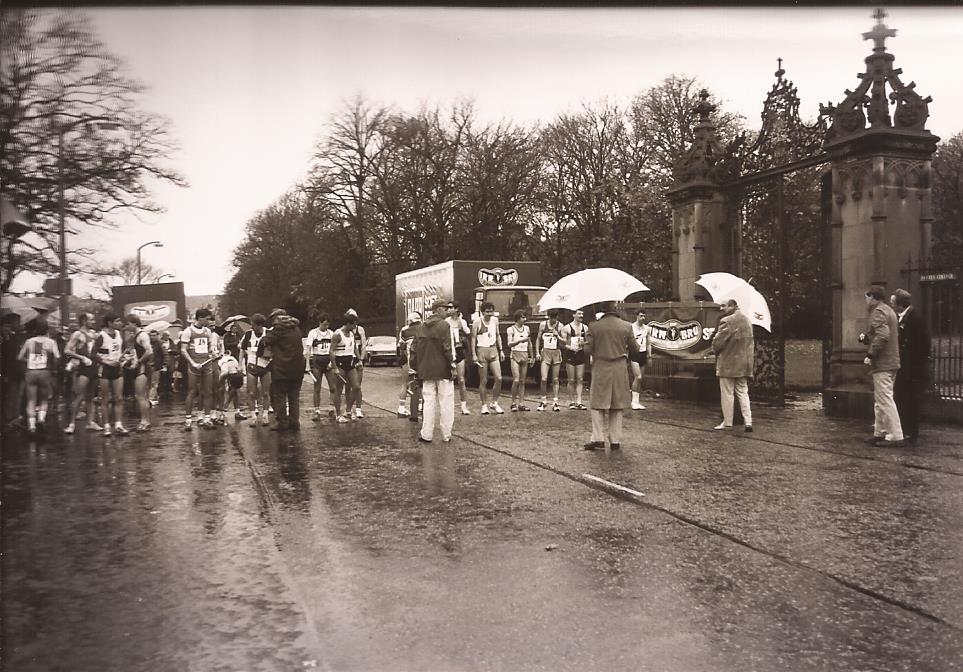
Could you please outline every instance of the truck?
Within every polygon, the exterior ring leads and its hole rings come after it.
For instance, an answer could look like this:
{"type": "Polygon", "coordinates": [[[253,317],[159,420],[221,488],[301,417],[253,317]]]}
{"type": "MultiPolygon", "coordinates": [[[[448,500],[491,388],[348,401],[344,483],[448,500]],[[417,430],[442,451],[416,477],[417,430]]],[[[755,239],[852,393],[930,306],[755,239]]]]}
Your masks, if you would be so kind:
{"type": "Polygon", "coordinates": [[[137,315],[145,326],[155,321],[164,320],[170,322],[180,320],[182,324],[187,324],[186,300],[183,282],[113,286],[112,291],[112,307],[115,313],[125,316],[129,314],[137,315]]]}
{"type": "MultiPolygon", "coordinates": [[[[541,261],[470,260],[451,260],[396,275],[396,334],[404,327],[409,314],[415,310],[426,317],[432,302],[439,297],[456,301],[464,318],[469,324],[480,315],[480,305],[485,302],[493,303],[504,345],[507,329],[512,323],[512,315],[518,310],[523,310],[533,334],[545,316],[538,309],[538,303],[548,288],[541,285],[541,261]]],[[[469,351],[466,355],[466,380],[470,386],[477,386],[478,372],[469,351]]],[[[510,371],[507,360],[503,367],[503,372],[510,371]]]]}

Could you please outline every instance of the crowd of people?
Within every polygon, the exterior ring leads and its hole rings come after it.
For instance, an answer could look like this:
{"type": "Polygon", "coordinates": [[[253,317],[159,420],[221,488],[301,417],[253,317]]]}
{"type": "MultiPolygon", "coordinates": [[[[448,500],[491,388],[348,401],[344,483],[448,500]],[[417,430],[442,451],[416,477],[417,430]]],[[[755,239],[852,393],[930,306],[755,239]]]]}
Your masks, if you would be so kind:
{"type": "MultiPolygon", "coordinates": [[[[190,324],[173,337],[167,329],[143,325],[137,315],[106,314],[96,330],[91,314],[79,314],[77,329],[64,341],[40,317],[29,324],[29,332],[18,341],[14,314],[3,317],[4,429],[23,427],[30,435],[44,432],[50,401],[60,395],[65,402],[64,434],[74,434],[79,419],[86,418],[86,430],[126,436],[125,398],[136,401],[136,432],[150,431],[152,407],[176,388],[186,392],[184,430],[225,425],[232,405],[235,420],[280,431],[300,430],[300,392],[305,375],[313,381],[311,421],[329,417],[338,425],[362,419],[363,378],[368,338],[355,310],[348,310],[333,330],[330,315],[322,313],[305,336],[297,319],[279,308],[250,316],[250,325],[214,326],[212,310],[201,307],[190,324]],[[320,402],[326,385],[332,410],[325,413],[320,402]]],[[[465,371],[468,361],[478,368],[481,415],[502,414],[502,366],[507,360],[511,373],[509,412],[526,413],[526,381],[532,368],[539,374],[537,412],[562,412],[560,373],[565,366],[569,410],[592,410],[592,438],[584,448],[621,447],[622,410],[645,410],[640,398],[643,372],[653,349],[643,307],[631,323],[622,319],[612,303],[600,304],[595,321],[586,325],[582,308],[565,324],[554,309],[535,328],[524,311],[518,311],[503,335],[492,303],[482,303],[478,317],[468,324],[455,301],[439,298],[429,306],[429,316],[412,311],[398,336],[401,381],[397,415],[422,424],[419,440],[431,442],[438,415],[443,441],[451,440],[457,385],[461,415],[471,415],[465,371]],[[582,398],[586,363],[593,365],[588,407],[582,398]]],[[[866,364],[872,367],[877,425],[870,443],[916,442],[919,429],[919,404],[928,369],[929,344],[923,321],[912,311],[910,294],[898,289],[887,305],[881,287],[872,287],[866,296],[869,313],[866,364]]],[[[734,300],[725,302],[713,339],[723,418],[716,430],[731,429],[737,399],[747,433],[753,430],[748,387],[754,371],[753,327],[734,300]]]]}

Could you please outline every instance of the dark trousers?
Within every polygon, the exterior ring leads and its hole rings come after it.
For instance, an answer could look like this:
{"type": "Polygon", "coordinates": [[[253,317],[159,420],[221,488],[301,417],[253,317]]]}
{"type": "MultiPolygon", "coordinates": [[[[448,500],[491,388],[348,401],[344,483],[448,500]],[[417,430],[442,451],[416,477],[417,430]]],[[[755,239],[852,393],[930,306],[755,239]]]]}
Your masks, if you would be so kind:
{"type": "Polygon", "coordinates": [[[902,375],[902,371],[898,371],[894,383],[894,400],[896,404],[904,436],[908,439],[917,439],[919,434],[921,399],[924,392],[924,387],[921,381],[902,375]]]}
{"type": "Polygon", "coordinates": [[[289,425],[293,426],[299,426],[299,396],[303,378],[277,380],[272,377],[270,388],[271,402],[275,412],[275,417],[279,426],[289,425]]]}

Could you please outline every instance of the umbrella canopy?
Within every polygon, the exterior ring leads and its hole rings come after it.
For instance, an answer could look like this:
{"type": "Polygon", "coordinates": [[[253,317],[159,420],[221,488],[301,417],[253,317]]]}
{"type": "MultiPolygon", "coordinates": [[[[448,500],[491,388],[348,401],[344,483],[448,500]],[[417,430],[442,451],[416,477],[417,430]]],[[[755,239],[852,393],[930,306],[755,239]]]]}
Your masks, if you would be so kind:
{"type": "Polygon", "coordinates": [[[11,295],[4,295],[0,300],[0,314],[14,313],[20,316],[21,322],[26,323],[36,318],[42,313],[49,311],[57,306],[57,300],[47,297],[26,297],[11,295]]]}
{"type": "Polygon", "coordinates": [[[766,299],[750,284],[746,280],[728,273],[716,272],[701,275],[696,283],[706,289],[710,294],[714,302],[722,304],[731,299],[736,301],[741,311],[748,316],[752,324],[758,325],[771,333],[771,314],[766,299]]]}
{"type": "Polygon", "coordinates": [[[618,269],[605,267],[587,269],[565,276],[552,285],[538,303],[540,312],[561,308],[574,310],[587,305],[603,301],[622,301],[630,294],[650,290],[643,283],[627,273],[618,269]]]}
{"type": "Polygon", "coordinates": [[[250,318],[241,314],[228,317],[218,325],[218,330],[220,333],[224,333],[231,329],[236,324],[241,328],[242,333],[251,330],[252,326],[250,318]]]}
{"type": "Polygon", "coordinates": [[[151,323],[145,327],[146,331],[151,332],[155,332],[159,333],[163,331],[168,331],[172,325],[170,322],[164,320],[160,320],[151,323]]]}

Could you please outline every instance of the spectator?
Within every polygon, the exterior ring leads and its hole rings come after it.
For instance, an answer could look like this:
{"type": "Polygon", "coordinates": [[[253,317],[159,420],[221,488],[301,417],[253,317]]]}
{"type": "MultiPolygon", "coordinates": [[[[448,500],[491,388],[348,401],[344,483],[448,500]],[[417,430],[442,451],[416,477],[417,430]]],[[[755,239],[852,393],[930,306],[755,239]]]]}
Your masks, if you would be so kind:
{"type": "Polygon", "coordinates": [[[754,375],[754,340],[751,321],[739,309],[738,303],[730,298],[722,307],[722,315],[712,341],[712,349],[716,356],[716,374],[719,380],[723,422],[713,428],[717,430],[731,429],[733,424],[734,398],[738,398],[745,425],[745,432],[753,432],[750,401],[748,390],[748,380],[754,375]]]}
{"type": "Polygon", "coordinates": [[[418,378],[421,382],[423,399],[423,424],[418,439],[423,442],[432,442],[437,405],[440,411],[440,422],[443,442],[451,441],[454,418],[454,386],[453,379],[455,364],[450,325],[446,319],[449,304],[447,300],[438,298],[431,305],[432,314],[417,327],[411,350],[411,366],[417,373],[418,378]]]}
{"type": "Polygon", "coordinates": [[[897,289],[891,299],[898,318],[900,368],[897,372],[894,384],[894,399],[898,412],[905,440],[915,446],[919,438],[920,410],[921,400],[925,392],[929,377],[930,335],[923,316],[912,307],[912,295],[904,289],[897,289]]]}

